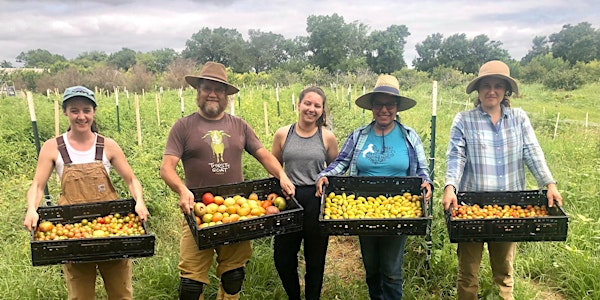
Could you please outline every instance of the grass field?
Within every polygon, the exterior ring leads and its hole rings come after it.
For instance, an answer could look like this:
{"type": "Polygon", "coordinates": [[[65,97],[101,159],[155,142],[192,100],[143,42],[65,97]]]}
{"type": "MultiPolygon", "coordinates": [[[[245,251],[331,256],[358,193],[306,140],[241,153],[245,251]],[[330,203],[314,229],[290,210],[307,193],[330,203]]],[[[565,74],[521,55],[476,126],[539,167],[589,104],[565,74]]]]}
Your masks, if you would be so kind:
{"type": "MultiPolygon", "coordinates": [[[[600,166],[600,85],[594,84],[571,92],[549,91],[537,85],[521,85],[522,97],[513,99],[512,106],[524,108],[528,112],[551,169],[564,199],[564,208],[570,217],[568,238],[565,242],[532,242],[518,244],[515,266],[515,299],[600,299],[600,166]]],[[[155,256],[134,259],[134,299],[177,299],[179,238],[183,219],[177,207],[178,198],[160,179],[158,172],[167,134],[174,121],[183,115],[176,91],[166,91],[160,98],[157,117],[156,94],[139,95],[142,145],[138,145],[133,95],[120,94],[118,128],[114,98],[100,97],[97,118],[101,133],[113,138],[121,145],[142,185],[151,216],[147,226],[156,236],[155,256]]],[[[66,299],[66,288],[58,265],[38,267],[31,266],[29,234],[22,226],[26,205],[25,195],[34,173],[37,154],[26,100],[21,97],[0,98],[0,134],[3,145],[0,149],[0,237],[0,271],[0,299],[66,299]]],[[[472,107],[472,97],[465,96],[463,88],[446,89],[440,85],[438,97],[434,180],[435,184],[431,266],[427,270],[425,240],[421,235],[408,238],[404,268],[404,299],[455,299],[456,245],[449,242],[440,202],[445,168],[445,155],[450,124],[455,113],[472,107]]],[[[301,85],[280,88],[280,103],[276,102],[274,88],[258,87],[244,89],[233,100],[235,113],[252,125],[267,149],[271,147],[272,135],[276,129],[297,119],[291,105],[292,93],[297,98],[301,85]],[[264,123],[266,103],[268,126],[264,123]]],[[[322,299],[368,299],[356,237],[331,237],[322,295],[322,299]]],[[[241,299],[286,299],[275,269],[272,258],[272,237],[253,241],[254,255],[248,266],[241,299]]],[[[358,95],[354,92],[349,106],[347,92],[326,87],[331,125],[341,145],[352,130],[370,121],[370,112],[359,109],[352,102],[358,95]]],[[[420,134],[428,154],[430,148],[431,88],[428,82],[405,92],[419,102],[416,107],[401,114],[402,122],[416,129],[420,134]]],[[[38,131],[42,142],[54,136],[54,96],[50,100],[44,95],[34,95],[38,131]]],[[[487,259],[483,258],[479,296],[484,299],[497,299],[487,259]]],[[[247,180],[263,178],[268,175],[253,158],[246,154],[244,158],[244,174],[247,180]]],[[[193,90],[184,91],[184,115],[196,112],[193,90]]],[[[48,186],[55,205],[59,190],[58,181],[53,176],[48,186]]],[[[212,283],[206,290],[206,299],[215,299],[217,279],[212,272],[212,283]]],[[[112,177],[122,197],[128,197],[126,187],[117,175],[112,177]]],[[[67,119],[60,113],[60,133],[68,127],[67,119]]],[[[534,178],[529,176],[527,189],[536,189],[534,178]]],[[[98,284],[99,299],[106,298],[102,287],[98,284]]]]}

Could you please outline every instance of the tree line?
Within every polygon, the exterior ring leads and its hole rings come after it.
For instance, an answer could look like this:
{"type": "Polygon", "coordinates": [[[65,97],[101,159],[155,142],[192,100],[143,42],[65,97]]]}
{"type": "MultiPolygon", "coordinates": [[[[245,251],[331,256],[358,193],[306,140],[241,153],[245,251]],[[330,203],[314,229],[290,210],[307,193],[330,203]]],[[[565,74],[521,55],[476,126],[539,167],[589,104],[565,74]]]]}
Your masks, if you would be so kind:
{"type": "MultiPolygon", "coordinates": [[[[248,39],[244,40],[241,33],[234,29],[204,27],[190,37],[181,53],[165,48],[144,53],[125,48],[110,54],[99,51],[85,52],[70,60],[41,48],[19,53],[17,60],[29,68],[42,68],[47,71],[41,74],[30,72],[19,72],[10,75],[0,72],[0,81],[12,80],[27,89],[41,91],[51,88],[61,88],[78,83],[110,89],[116,86],[126,86],[133,91],[147,90],[161,86],[171,88],[186,87],[183,76],[193,72],[205,61],[217,61],[229,67],[238,84],[255,83],[284,84],[301,81],[306,83],[333,82],[338,83],[340,78],[357,77],[371,78],[376,74],[384,73],[413,72],[418,77],[442,81],[468,74],[476,73],[480,65],[494,58],[508,63],[515,77],[526,82],[540,82],[552,88],[573,89],[600,78],[600,29],[593,28],[589,22],[583,22],[573,26],[569,24],[563,26],[561,30],[548,36],[536,36],[528,53],[520,61],[512,58],[501,42],[492,40],[485,33],[469,39],[463,32],[444,37],[441,33],[433,33],[416,45],[417,56],[412,62],[414,69],[408,70],[404,58],[404,48],[410,32],[405,25],[391,25],[384,30],[369,31],[368,25],[356,21],[348,23],[338,14],[321,16],[312,15],[307,18],[307,35],[288,39],[279,34],[251,29],[248,33],[248,39]]],[[[2,61],[0,67],[12,67],[8,62],[2,61]]]]}

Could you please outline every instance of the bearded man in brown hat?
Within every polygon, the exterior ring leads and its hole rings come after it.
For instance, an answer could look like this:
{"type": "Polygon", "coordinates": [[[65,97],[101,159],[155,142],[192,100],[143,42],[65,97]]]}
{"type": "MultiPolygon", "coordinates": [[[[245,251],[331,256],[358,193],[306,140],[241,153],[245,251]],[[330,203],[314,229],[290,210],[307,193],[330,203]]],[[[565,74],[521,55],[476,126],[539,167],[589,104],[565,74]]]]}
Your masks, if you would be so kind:
{"type": "MultiPolygon", "coordinates": [[[[493,60],[481,66],[478,76],[466,88],[467,95],[475,90],[479,93],[473,110],[460,112],[455,116],[450,131],[450,139],[447,152],[447,167],[443,200],[444,210],[457,207],[457,190],[481,192],[490,191],[518,191],[526,188],[525,164],[534,176],[540,189],[544,187],[548,188],[547,196],[549,206],[553,206],[555,202],[562,206],[562,199],[555,182],[545,161],[543,153],[527,115],[522,109],[510,107],[509,95],[518,94],[518,84],[510,75],[509,67],[501,61],[493,60]]],[[[483,250],[483,242],[458,243],[458,272],[457,289],[458,299],[478,299],[478,276],[483,250]]],[[[516,242],[487,242],[494,283],[499,286],[500,295],[504,300],[513,299],[513,263],[516,246],[516,242]]]]}
{"type": "MultiPolygon", "coordinates": [[[[296,189],[287,176],[278,160],[262,145],[252,128],[243,120],[224,112],[228,103],[227,96],[236,93],[240,90],[228,82],[225,66],[215,62],[206,62],[198,76],[190,75],[185,77],[186,82],[196,89],[198,111],[176,121],[169,133],[160,171],[161,177],[172,190],[178,194],[180,199],[179,206],[182,212],[191,214],[194,203],[194,195],[189,189],[243,182],[242,165],[242,153],[246,151],[257,159],[268,172],[280,180],[282,191],[288,195],[293,195],[296,189]],[[185,176],[185,184],[175,170],[180,160],[182,163],[185,176]]],[[[180,259],[178,267],[180,272],[179,299],[186,300],[194,300],[203,299],[203,287],[210,282],[208,276],[215,252],[217,256],[217,264],[216,275],[221,278],[217,299],[239,299],[240,292],[245,275],[244,268],[251,256],[251,242],[247,241],[221,246],[211,249],[199,250],[188,226],[184,224],[180,245],[180,259]]]]}

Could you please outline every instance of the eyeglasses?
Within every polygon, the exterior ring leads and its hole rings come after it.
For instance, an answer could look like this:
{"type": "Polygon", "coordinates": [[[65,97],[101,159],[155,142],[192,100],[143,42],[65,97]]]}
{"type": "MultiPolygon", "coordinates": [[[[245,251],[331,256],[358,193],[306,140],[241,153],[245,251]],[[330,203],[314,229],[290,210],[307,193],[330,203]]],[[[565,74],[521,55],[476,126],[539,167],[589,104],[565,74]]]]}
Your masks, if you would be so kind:
{"type": "Polygon", "coordinates": [[[221,86],[210,88],[212,87],[204,86],[205,85],[201,86],[201,91],[209,95],[214,92],[216,94],[220,95],[225,94],[226,90],[226,88],[221,86]]]}
{"type": "Polygon", "coordinates": [[[372,104],[372,108],[377,110],[381,109],[385,106],[387,110],[391,110],[397,108],[397,104],[396,102],[382,103],[377,102],[373,102],[372,104]]]}

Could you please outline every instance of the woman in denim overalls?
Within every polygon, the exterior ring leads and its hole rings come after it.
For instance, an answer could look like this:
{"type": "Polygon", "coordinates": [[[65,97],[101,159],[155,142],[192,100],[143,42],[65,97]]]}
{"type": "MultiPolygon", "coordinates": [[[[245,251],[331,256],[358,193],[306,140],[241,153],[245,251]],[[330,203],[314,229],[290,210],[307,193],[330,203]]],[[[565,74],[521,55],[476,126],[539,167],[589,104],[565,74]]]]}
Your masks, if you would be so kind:
{"type": "MultiPolygon", "coordinates": [[[[66,88],[63,98],[62,105],[64,115],[68,117],[70,126],[67,132],[58,137],[45,142],[40,151],[35,175],[27,196],[27,209],[24,225],[29,230],[35,229],[39,218],[37,209],[44,192],[44,188],[54,168],[61,179],[61,193],[58,204],[65,205],[92,202],[116,200],[118,197],[108,175],[111,164],[123,179],[136,202],[135,210],[141,220],[146,220],[149,214],[143,199],[141,184],[135,176],[122,150],[115,141],[98,134],[94,118],[97,105],[93,91],[81,86],[66,88]]],[[[67,286],[69,299],[95,299],[96,268],[104,279],[104,285],[109,299],[133,299],[132,280],[132,264],[130,258],[93,263],[68,263],[63,265],[63,271],[67,286]]]]}

